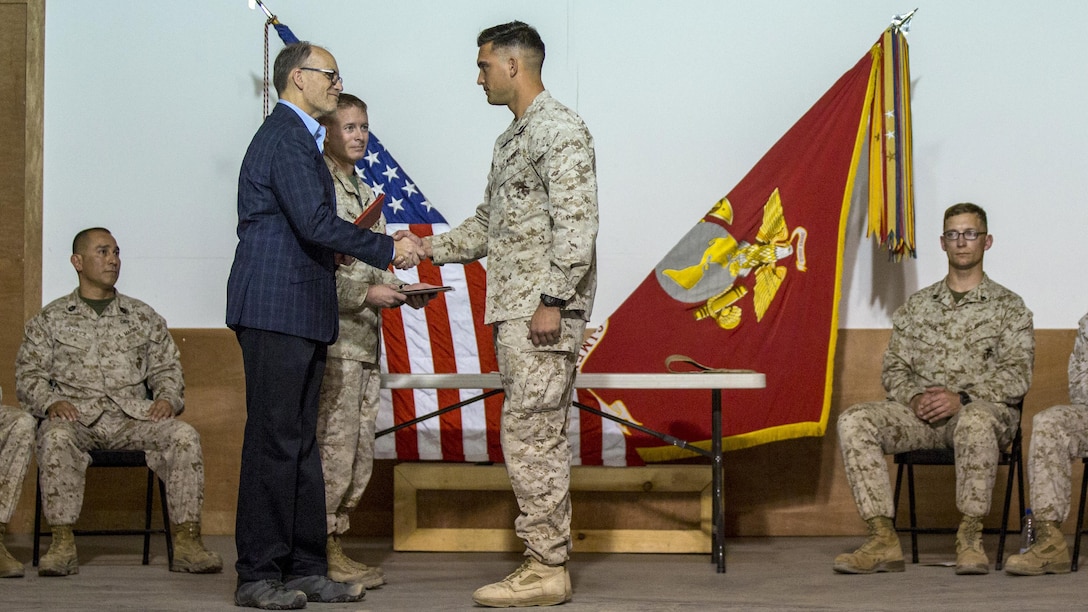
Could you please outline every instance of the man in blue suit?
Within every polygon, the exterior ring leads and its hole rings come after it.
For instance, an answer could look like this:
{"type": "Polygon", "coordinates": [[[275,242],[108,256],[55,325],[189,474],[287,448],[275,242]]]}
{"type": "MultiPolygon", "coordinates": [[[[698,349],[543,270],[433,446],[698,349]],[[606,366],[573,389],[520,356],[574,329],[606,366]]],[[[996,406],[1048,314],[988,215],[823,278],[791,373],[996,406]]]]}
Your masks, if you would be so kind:
{"type": "Polygon", "coordinates": [[[244,437],[235,533],[238,555],[235,603],[240,606],[279,609],[302,609],[308,601],[359,601],[365,594],[361,586],[331,581],[326,576],[324,485],[316,438],[319,389],[325,366],[326,347],[338,337],[338,312],[334,273],[337,265],[352,257],[377,268],[414,266],[419,262],[420,246],[409,239],[397,240],[361,229],[336,217],[334,185],[322,157],[324,130],[315,119],[335,110],[342,83],[334,57],[327,50],[303,42],[284,47],[274,62],[274,83],[280,100],[252,140],[241,167],[238,194],[238,245],[227,288],[227,325],[235,331],[242,351],[247,389],[247,420],[244,437]]]}

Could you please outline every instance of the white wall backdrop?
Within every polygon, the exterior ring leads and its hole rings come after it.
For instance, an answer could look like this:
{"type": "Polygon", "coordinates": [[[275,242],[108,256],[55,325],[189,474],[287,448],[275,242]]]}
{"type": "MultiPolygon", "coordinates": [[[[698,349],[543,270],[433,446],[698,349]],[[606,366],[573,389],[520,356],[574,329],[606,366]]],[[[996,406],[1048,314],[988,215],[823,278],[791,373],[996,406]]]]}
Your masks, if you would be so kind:
{"type": "MultiPolygon", "coordinates": [[[[742,2],[718,0],[518,0],[269,0],[270,8],[300,37],[328,47],[336,56],[348,91],[368,100],[372,128],[449,221],[456,224],[473,212],[484,186],[493,140],[512,119],[505,107],[489,107],[475,81],[476,34],[484,27],[518,18],[538,27],[548,48],[543,81],[556,97],[583,115],[596,140],[601,211],[600,282],[593,323],[603,322],[683,235],[841,75],[859,60],[895,15],[919,7],[911,29],[918,260],[893,265],[864,238],[862,211],[855,208],[845,270],[841,327],[885,327],[903,296],[943,276],[946,264],[937,239],[944,207],[970,200],[986,207],[995,241],[986,261],[990,276],[1020,293],[1034,312],[1037,328],[1072,328],[1088,306],[1088,285],[1079,266],[1088,259],[1087,171],[1081,150],[1088,135],[1088,79],[1082,63],[1088,52],[1080,1],[860,0],[742,2]]],[[[262,116],[263,14],[248,10],[246,0],[198,0],[168,3],[139,0],[48,0],[46,11],[44,302],[71,291],[77,279],[68,262],[72,235],[86,226],[111,227],[123,250],[120,290],[151,303],[175,327],[222,327],[226,280],[233,256],[236,184],[240,160],[262,116]]],[[[272,55],[282,46],[272,32],[272,55]]]]}

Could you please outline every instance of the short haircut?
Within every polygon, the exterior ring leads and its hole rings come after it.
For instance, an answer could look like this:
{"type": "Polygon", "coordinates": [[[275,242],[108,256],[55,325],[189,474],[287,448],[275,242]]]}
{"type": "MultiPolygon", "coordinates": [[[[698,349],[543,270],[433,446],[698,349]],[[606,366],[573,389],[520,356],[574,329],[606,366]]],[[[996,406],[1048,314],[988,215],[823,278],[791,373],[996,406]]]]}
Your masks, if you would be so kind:
{"type": "Polygon", "coordinates": [[[101,227],[93,227],[82,230],[75,235],[72,245],[72,254],[78,254],[86,247],[90,234],[97,232],[103,232],[110,235],[113,235],[108,229],[101,227]]]}
{"type": "Polygon", "coordinates": [[[277,55],[274,63],[273,78],[273,83],[278,95],[282,95],[286,89],[290,73],[296,68],[301,67],[310,56],[314,46],[306,41],[286,45],[277,55]]]}
{"type": "Polygon", "coordinates": [[[497,25],[481,31],[477,38],[477,46],[481,47],[488,43],[492,43],[493,47],[512,48],[518,48],[529,52],[529,58],[535,60],[536,67],[539,71],[545,59],[545,45],[536,29],[522,21],[513,21],[508,23],[497,25]]]}
{"type": "MultiPolygon", "coordinates": [[[[341,91],[341,96],[336,102],[336,110],[351,108],[357,108],[363,112],[367,112],[367,102],[362,101],[359,97],[350,94],[346,94],[341,91]]],[[[319,120],[324,126],[327,122],[332,122],[334,113],[324,114],[319,120]]]]}
{"type": "Polygon", "coordinates": [[[951,217],[963,214],[974,214],[978,216],[982,224],[984,230],[988,228],[987,214],[983,208],[973,203],[967,202],[962,202],[951,206],[945,211],[943,220],[946,221],[951,217]]]}

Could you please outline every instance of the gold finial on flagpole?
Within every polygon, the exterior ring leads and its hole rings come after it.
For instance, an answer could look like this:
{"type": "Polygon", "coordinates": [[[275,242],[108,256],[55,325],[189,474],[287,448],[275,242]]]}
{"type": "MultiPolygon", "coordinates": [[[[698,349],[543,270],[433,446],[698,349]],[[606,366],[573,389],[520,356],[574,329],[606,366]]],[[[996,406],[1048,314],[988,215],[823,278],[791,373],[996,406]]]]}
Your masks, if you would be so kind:
{"type": "Polygon", "coordinates": [[[249,0],[249,8],[252,10],[258,7],[265,13],[270,23],[277,24],[279,23],[277,18],[264,4],[261,0],[249,0]]]}
{"type": "Polygon", "coordinates": [[[909,32],[910,21],[915,13],[917,12],[918,8],[915,9],[903,15],[897,15],[892,18],[891,28],[894,30],[901,31],[905,34],[909,32]]]}

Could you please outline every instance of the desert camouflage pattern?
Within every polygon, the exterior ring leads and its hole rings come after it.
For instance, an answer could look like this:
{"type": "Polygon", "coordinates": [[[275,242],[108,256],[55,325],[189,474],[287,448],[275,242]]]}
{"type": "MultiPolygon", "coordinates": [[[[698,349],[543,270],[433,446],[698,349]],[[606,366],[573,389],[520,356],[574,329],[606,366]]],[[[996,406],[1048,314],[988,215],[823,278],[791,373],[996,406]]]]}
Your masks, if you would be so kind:
{"type": "MultiPolygon", "coordinates": [[[[336,272],[340,330],[337,341],[328,348],[328,357],[320,393],[317,438],[321,455],[326,495],[327,529],[329,534],[344,535],[350,527],[350,514],[358,505],[373,472],[375,422],[379,407],[379,371],[378,366],[381,326],[381,309],[365,304],[367,292],[372,284],[404,284],[394,274],[357,261],[348,266],[339,266],[336,272]]],[[[338,216],[352,223],[375,197],[366,184],[345,174],[329,157],[325,161],[334,180],[338,216]]],[[[381,216],[370,230],[385,234],[385,218],[381,216]]]]}
{"type": "Polygon", "coordinates": [[[116,299],[107,306],[101,316],[79,298],[78,289],[71,294],[53,301],[26,324],[24,339],[16,357],[16,393],[22,405],[38,418],[45,418],[47,408],[57,401],[66,400],[78,409],[80,423],[90,426],[106,411],[122,412],[133,419],[147,419],[147,412],[155,399],[164,399],[172,405],[175,415],[182,413],[184,385],[179,352],[162,317],[145,303],[118,293],[116,299]]]}
{"type": "Polygon", "coordinates": [[[528,338],[530,318],[522,318],[495,324],[495,347],[505,395],[501,423],[501,441],[508,474],[520,509],[520,515],[515,521],[515,532],[527,545],[526,555],[548,565],[558,565],[566,562],[571,549],[570,452],[567,429],[578,349],[582,342],[586,322],[572,314],[563,316],[560,342],[551,347],[534,347],[528,338]]]}
{"type": "Polygon", "coordinates": [[[468,262],[487,256],[486,324],[532,316],[539,303],[541,293],[569,301],[564,309],[589,321],[596,285],[595,241],[598,229],[597,188],[593,139],[581,118],[543,91],[537,96],[520,119],[516,120],[497,138],[483,201],[474,215],[452,231],[432,237],[434,263],[468,262]]]}
{"type": "MultiPolygon", "coordinates": [[[[12,407],[0,405],[0,523],[9,523],[19,499],[24,478],[28,467],[35,439],[36,421],[27,411],[12,407]]],[[[0,401],[2,401],[2,391],[0,391],[0,401]]]]}
{"type": "Polygon", "coordinates": [[[569,478],[571,460],[567,430],[576,357],[592,307],[596,283],[595,241],[598,228],[597,193],[593,140],[581,118],[543,91],[535,98],[520,119],[515,119],[496,141],[484,199],[474,216],[449,232],[432,237],[434,263],[468,262],[487,256],[487,296],[485,321],[494,325],[496,355],[505,393],[501,427],[501,439],[507,468],[521,512],[515,523],[516,534],[526,543],[526,555],[551,566],[565,562],[571,548],[569,478]],[[568,301],[562,312],[561,340],[555,346],[537,348],[528,340],[529,321],[539,305],[541,293],[568,301]]]}
{"type": "Polygon", "coordinates": [[[526,542],[526,555],[551,566],[566,562],[570,549],[570,453],[567,428],[576,358],[586,321],[590,318],[596,284],[595,242],[598,229],[597,189],[593,140],[582,119],[543,91],[533,100],[520,119],[515,119],[496,141],[484,199],[473,216],[451,231],[431,238],[434,263],[467,262],[487,257],[487,294],[485,321],[494,325],[496,355],[505,393],[501,427],[501,438],[507,469],[521,512],[515,523],[516,534],[526,542]],[[554,346],[535,348],[528,338],[529,321],[539,305],[541,293],[569,301],[563,309],[561,340],[554,346]]]}
{"type": "Polygon", "coordinates": [[[358,505],[372,475],[374,458],[375,422],[379,408],[380,371],[377,365],[349,359],[328,358],[321,388],[317,432],[326,492],[327,533],[331,535],[345,535],[350,527],[350,514],[358,505]]]}
{"type": "MultiPolygon", "coordinates": [[[[355,360],[373,364],[378,362],[380,334],[380,309],[364,304],[369,287],[374,284],[404,284],[392,273],[357,261],[350,265],[338,267],[336,274],[340,329],[337,341],[328,347],[328,356],[355,360]]],[[[326,156],[325,160],[334,180],[338,217],[353,222],[374,198],[374,194],[366,184],[358,180],[358,188],[348,176],[326,156]]],[[[383,215],[370,229],[375,232],[384,234],[386,222],[383,215]]]]}
{"type": "Polygon", "coordinates": [[[204,470],[199,435],[190,425],[172,418],[157,422],[148,420],[148,411],[155,398],[170,402],[176,416],[182,412],[184,384],[178,349],[169,333],[164,319],[144,302],[119,294],[99,315],[78,297],[78,290],[49,304],[25,326],[25,336],[16,358],[17,395],[24,408],[43,419],[49,406],[60,400],[71,402],[78,410],[78,421],[44,420],[38,431],[37,453],[45,516],[51,525],[72,525],[80,514],[90,449],[145,449],[148,464],[167,485],[170,515],[174,522],[199,521],[203,497],[204,470]]]}
{"type": "Polygon", "coordinates": [[[1080,320],[1073,351],[1069,359],[1068,372],[1070,405],[1053,406],[1034,416],[1028,462],[1028,472],[1033,512],[1040,520],[1062,522],[1069,514],[1071,494],[1072,462],[1088,453],[1088,314],[1080,320]]]}
{"type": "Polygon", "coordinates": [[[905,405],[928,386],[942,386],[954,391],[966,391],[973,399],[1013,405],[1021,400],[1030,388],[1035,346],[1032,314],[1019,296],[984,276],[980,284],[968,292],[957,305],[943,280],[917,292],[893,315],[893,332],[884,358],[882,380],[888,399],[905,405]]]}
{"type": "Polygon", "coordinates": [[[90,462],[89,449],[125,450],[144,450],[148,466],[165,482],[171,523],[200,522],[204,491],[204,470],[199,434],[190,424],[173,418],[157,422],[134,419],[115,411],[105,412],[90,428],[79,422],[59,420],[44,420],[40,426],[37,443],[37,454],[42,492],[43,513],[50,525],[72,525],[79,518],[84,496],[86,469],[90,462]]]}
{"type": "Polygon", "coordinates": [[[854,405],[838,417],[838,433],[846,472],[861,518],[893,517],[895,511],[885,455],[921,448],[956,448],[956,499],[959,510],[968,516],[985,516],[989,511],[1000,448],[1011,443],[1020,419],[1017,409],[1009,407],[1021,400],[1031,384],[1034,344],[1032,315],[1020,297],[986,277],[957,304],[943,280],[912,295],[893,317],[892,335],[884,357],[882,378],[888,400],[854,405]],[[966,391],[974,400],[949,419],[931,425],[916,418],[909,407],[910,400],[930,386],[942,386],[952,391],[966,391]]]}

